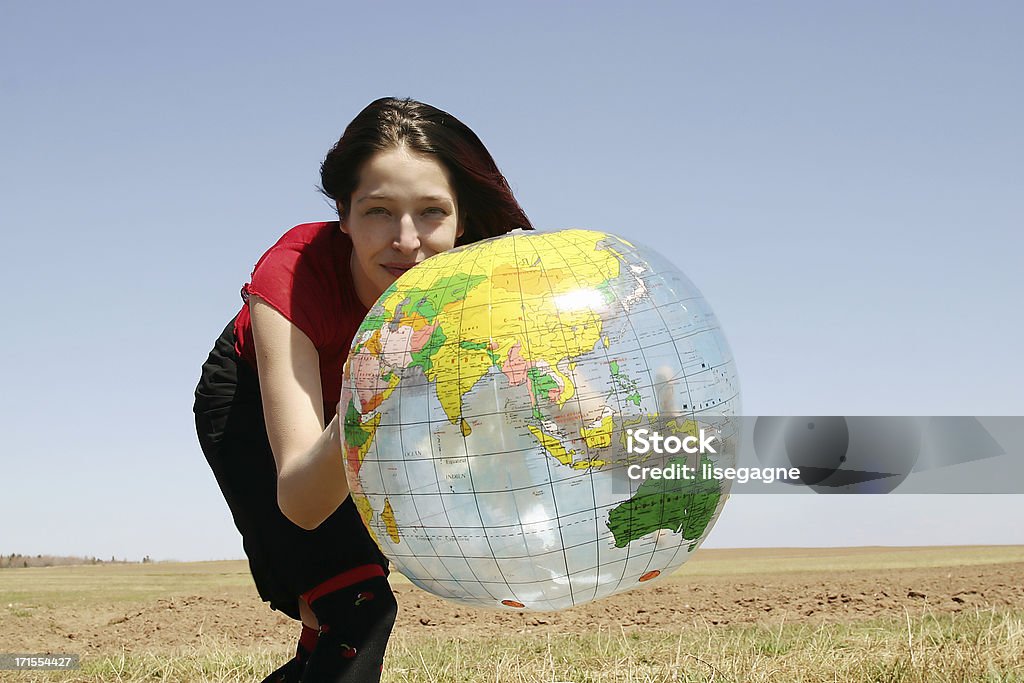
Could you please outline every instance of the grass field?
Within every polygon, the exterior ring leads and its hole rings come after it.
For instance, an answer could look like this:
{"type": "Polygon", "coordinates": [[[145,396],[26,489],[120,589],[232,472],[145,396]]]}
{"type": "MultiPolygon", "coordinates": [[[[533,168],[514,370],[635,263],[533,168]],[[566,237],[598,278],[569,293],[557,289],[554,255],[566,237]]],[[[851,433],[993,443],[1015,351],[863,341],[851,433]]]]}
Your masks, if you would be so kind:
{"type": "MultiPolygon", "coordinates": [[[[394,584],[402,609],[388,655],[383,681],[458,683],[478,681],[541,682],[785,681],[951,682],[956,681],[1024,682],[1024,548],[1016,547],[701,551],[678,573],[651,587],[560,613],[500,613],[444,604],[396,577],[394,584]]],[[[258,681],[290,655],[295,624],[268,609],[255,597],[244,561],[8,569],[0,571],[0,652],[81,654],[82,669],[68,672],[0,671],[0,681],[162,681],[186,683],[258,681]]]]}

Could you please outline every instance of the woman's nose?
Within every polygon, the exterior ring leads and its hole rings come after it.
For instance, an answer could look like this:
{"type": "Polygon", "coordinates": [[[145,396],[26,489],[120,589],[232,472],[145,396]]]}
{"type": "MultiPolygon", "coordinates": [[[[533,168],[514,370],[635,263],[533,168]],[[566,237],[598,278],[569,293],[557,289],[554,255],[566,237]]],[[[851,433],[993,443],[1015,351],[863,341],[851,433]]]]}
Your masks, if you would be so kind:
{"type": "Polygon", "coordinates": [[[407,214],[402,216],[399,222],[399,228],[398,233],[394,242],[394,248],[404,253],[409,253],[420,248],[420,237],[414,220],[412,216],[407,214]]]}

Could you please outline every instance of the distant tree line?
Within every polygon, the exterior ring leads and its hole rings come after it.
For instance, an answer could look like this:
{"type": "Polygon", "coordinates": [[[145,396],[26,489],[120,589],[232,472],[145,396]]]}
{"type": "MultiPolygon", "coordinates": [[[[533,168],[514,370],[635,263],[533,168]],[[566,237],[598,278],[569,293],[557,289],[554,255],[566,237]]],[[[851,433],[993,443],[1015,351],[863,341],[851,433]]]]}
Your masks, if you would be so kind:
{"type": "MultiPolygon", "coordinates": [[[[56,566],[111,564],[122,564],[135,563],[125,559],[117,559],[113,556],[108,560],[101,559],[96,557],[64,556],[43,555],[39,554],[34,556],[12,553],[7,555],[0,555],[0,569],[11,568],[45,567],[56,566]]],[[[147,555],[142,559],[141,563],[150,563],[154,561],[147,555]]]]}

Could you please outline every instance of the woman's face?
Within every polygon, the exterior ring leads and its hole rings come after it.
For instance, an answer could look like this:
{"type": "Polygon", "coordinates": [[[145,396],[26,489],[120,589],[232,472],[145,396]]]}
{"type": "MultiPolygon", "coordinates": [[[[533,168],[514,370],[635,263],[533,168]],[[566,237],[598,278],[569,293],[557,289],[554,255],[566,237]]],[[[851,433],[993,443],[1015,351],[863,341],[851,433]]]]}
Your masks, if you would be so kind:
{"type": "Polygon", "coordinates": [[[352,276],[359,299],[368,308],[405,271],[429,257],[452,248],[456,240],[462,233],[455,194],[450,184],[446,170],[434,159],[400,147],[377,153],[366,162],[360,172],[358,185],[351,197],[346,218],[341,223],[341,230],[350,236],[353,244],[351,263],[352,276]]]}

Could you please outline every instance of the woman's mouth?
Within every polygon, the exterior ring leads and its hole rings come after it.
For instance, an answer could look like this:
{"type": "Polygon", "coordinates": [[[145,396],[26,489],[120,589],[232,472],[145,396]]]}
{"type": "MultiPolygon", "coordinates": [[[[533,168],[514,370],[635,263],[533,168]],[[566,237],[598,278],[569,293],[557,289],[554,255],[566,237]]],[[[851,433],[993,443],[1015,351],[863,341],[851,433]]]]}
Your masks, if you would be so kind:
{"type": "Polygon", "coordinates": [[[414,263],[388,263],[382,265],[391,275],[397,279],[416,264],[414,263]]]}

